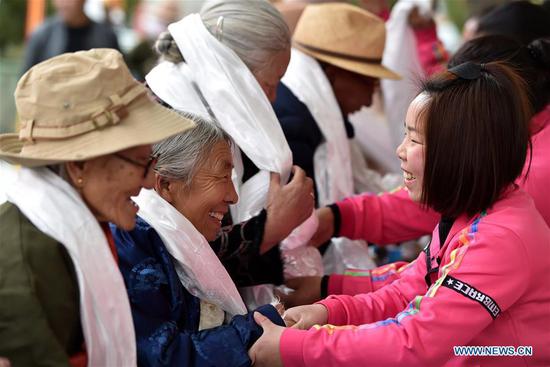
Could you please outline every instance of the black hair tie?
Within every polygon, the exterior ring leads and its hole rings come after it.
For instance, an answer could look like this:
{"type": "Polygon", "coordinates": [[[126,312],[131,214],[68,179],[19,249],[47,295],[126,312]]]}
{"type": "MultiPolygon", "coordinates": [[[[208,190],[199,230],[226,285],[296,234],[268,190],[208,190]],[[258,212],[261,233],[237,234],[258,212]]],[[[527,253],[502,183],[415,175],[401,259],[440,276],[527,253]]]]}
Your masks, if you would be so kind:
{"type": "Polygon", "coordinates": [[[462,79],[469,80],[473,80],[477,79],[481,76],[481,72],[486,70],[485,68],[485,64],[480,64],[472,62],[465,62],[454,67],[448,70],[451,73],[462,79]]]}
{"type": "Polygon", "coordinates": [[[532,42],[531,44],[530,44],[526,46],[529,53],[533,60],[540,61],[542,58],[542,54],[541,50],[536,47],[532,42]]]}

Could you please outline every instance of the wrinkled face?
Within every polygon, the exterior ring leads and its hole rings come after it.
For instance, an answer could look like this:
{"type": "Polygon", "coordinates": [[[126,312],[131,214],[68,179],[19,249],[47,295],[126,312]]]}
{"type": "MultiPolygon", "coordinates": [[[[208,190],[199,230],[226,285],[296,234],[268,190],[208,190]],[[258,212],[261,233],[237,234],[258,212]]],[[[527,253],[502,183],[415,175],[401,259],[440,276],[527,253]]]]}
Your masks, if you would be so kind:
{"type": "Polygon", "coordinates": [[[290,61],[290,49],[288,49],[274,54],[268,67],[267,67],[253,74],[271,103],[275,102],[277,88],[278,84],[285,73],[290,61]]]}
{"type": "Polygon", "coordinates": [[[423,132],[423,124],[419,115],[429,98],[424,94],[420,94],[412,101],[407,112],[405,122],[405,136],[402,142],[397,149],[396,153],[401,161],[401,167],[404,177],[404,184],[408,192],[410,197],[413,201],[420,202],[422,197],[422,188],[425,162],[424,147],[425,138],[423,132]]]}
{"type": "Polygon", "coordinates": [[[328,78],[331,83],[335,96],[342,111],[346,115],[358,111],[363,106],[370,106],[372,103],[372,97],[375,89],[379,83],[379,79],[355,73],[330,65],[326,69],[328,78]]]}
{"type": "Polygon", "coordinates": [[[142,187],[153,188],[154,179],[153,170],[149,169],[146,176],[144,177],[146,169],[141,166],[146,166],[149,161],[152,152],[150,144],[128,149],[112,154],[96,158],[83,162],[79,171],[71,177],[83,199],[97,219],[101,222],[109,221],[125,230],[132,230],[135,225],[135,217],[139,208],[130,198],[138,195],[142,187]],[[122,156],[137,163],[131,163],[117,156],[122,156]]]}
{"type": "Polygon", "coordinates": [[[209,156],[197,171],[189,187],[182,181],[170,181],[171,204],[190,221],[199,232],[209,241],[215,240],[221,228],[221,221],[229,209],[229,205],[237,202],[238,197],[231,179],[231,174],[233,166],[230,147],[227,142],[221,141],[214,146],[209,156]]]}

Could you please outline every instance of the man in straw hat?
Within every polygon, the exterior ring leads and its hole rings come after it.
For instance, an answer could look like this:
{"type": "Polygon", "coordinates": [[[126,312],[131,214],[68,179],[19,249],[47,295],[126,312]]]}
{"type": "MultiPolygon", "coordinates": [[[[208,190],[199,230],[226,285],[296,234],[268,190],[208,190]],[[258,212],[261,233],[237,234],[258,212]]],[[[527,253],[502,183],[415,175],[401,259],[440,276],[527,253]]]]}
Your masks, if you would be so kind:
{"type": "MultiPolygon", "coordinates": [[[[321,206],[340,200],[358,191],[354,184],[354,177],[363,182],[370,173],[362,155],[352,139],[354,135],[353,128],[348,119],[349,114],[371,104],[372,96],[380,78],[399,79],[398,75],[381,64],[385,41],[385,24],[380,18],[361,8],[345,3],[309,4],[304,10],[293,34],[293,47],[290,64],[279,86],[274,108],[293,153],[294,164],[303,168],[310,177],[314,178],[317,195],[317,204],[321,206]]],[[[319,296],[320,278],[312,286],[313,293],[319,296]]],[[[362,266],[374,266],[362,262],[362,266]]]]}
{"type": "Polygon", "coordinates": [[[0,159],[21,166],[14,182],[6,191],[7,202],[0,206],[0,339],[0,355],[8,358],[15,365],[28,366],[53,365],[134,366],[136,362],[135,338],[130,308],[124,282],[117,265],[117,257],[108,223],[130,230],[134,227],[138,206],[130,199],[139,193],[142,187],[151,188],[154,184],[152,144],[193,127],[194,123],[150,100],[147,89],[133,79],[119,52],[111,49],[96,49],[91,51],[63,54],[36,65],[21,77],[15,92],[16,105],[23,124],[19,134],[0,134],[0,159]]]}
{"type": "Polygon", "coordinates": [[[399,75],[384,67],[381,63],[385,40],[385,25],[381,19],[365,10],[349,4],[341,3],[309,4],[302,14],[293,36],[293,47],[291,61],[277,92],[277,97],[274,107],[294,155],[294,163],[305,169],[308,176],[317,178],[313,165],[313,155],[323,140],[328,141],[334,133],[345,133],[349,139],[353,137],[353,128],[347,118],[349,114],[371,104],[373,92],[380,78],[400,79],[399,75]],[[328,114],[332,120],[325,124],[322,117],[328,114]]]}

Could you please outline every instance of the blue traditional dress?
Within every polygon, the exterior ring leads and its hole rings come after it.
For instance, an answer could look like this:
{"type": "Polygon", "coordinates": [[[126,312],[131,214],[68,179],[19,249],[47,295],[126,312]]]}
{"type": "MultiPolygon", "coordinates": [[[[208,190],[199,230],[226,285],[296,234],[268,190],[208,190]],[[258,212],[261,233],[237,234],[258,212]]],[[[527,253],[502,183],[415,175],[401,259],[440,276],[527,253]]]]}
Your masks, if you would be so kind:
{"type": "MultiPolygon", "coordinates": [[[[229,324],[205,330],[199,331],[200,311],[200,300],[185,289],[178,278],[172,258],[156,231],[142,219],[137,216],[136,227],[130,232],[111,226],[119,259],[119,267],[124,279],[128,292],[137,340],[138,366],[247,366],[251,364],[247,351],[262,334],[262,329],[253,321],[252,312],[246,315],[233,317],[229,324]]],[[[265,305],[257,310],[278,325],[285,325],[273,306],[265,305]]]]}

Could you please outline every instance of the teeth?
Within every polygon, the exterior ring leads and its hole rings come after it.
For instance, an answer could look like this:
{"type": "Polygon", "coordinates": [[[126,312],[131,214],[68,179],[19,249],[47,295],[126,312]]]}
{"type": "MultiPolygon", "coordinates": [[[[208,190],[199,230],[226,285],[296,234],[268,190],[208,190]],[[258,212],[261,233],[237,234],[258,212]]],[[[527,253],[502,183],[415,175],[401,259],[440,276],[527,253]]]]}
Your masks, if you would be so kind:
{"type": "Polygon", "coordinates": [[[223,219],[224,215],[222,213],[216,212],[209,212],[209,216],[210,216],[220,221],[223,219]]]}
{"type": "Polygon", "coordinates": [[[407,172],[403,172],[404,178],[408,180],[412,180],[416,178],[417,177],[414,177],[411,173],[407,172]]]}

